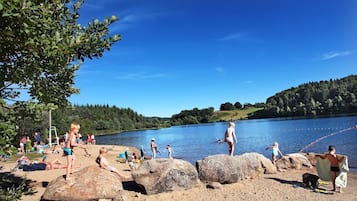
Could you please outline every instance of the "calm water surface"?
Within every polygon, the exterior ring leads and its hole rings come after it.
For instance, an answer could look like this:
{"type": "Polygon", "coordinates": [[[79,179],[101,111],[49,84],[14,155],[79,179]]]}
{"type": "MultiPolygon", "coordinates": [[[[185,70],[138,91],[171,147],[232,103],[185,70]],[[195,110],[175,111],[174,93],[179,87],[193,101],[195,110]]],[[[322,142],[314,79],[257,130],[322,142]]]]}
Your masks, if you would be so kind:
{"type": "MultiPolygon", "coordinates": [[[[331,144],[335,145],[338,153],[344,154],[348,155],[350,167],[357,168],[357,129],[352,129],[353,126],[357,125],[357,116],[350,116],[348,117],[318,118],[310,119],[273,119],[245,120],[235,121],[238,140],[235,151],[235,156],[247,152],[257,152],[262,154],[269,158],[271,152],[265,150],[266,146],[270,145],[275,141],[279,142],[279,146],[283,154],[298,152],[304,147],[318,138],[335,133],[337,134],[322,140],[305,150],[305,152],[317,152],[321,153],[326,152],[329,145],[331,144]]],[[[226,143],[217,144],[216,139],[222,138],[229,123],[211,123],[209,124],[204,124],[184,126],[178,126],[156,130],[137,131],[111,135],[97,136],[96,138],[97,144],[132,146],[139,148],[143,145],[147,155],[151,155],[150,148],[150,142],[151,138],[155,138],[161,152],[157,158],[163,158],[167,157],[166,145],[170,144],[174,151],[174,157],[183,159],[195,164],[196,160],[201,159],[209,155],[222,154],[228,153],[228,147],[226,143]]]]}

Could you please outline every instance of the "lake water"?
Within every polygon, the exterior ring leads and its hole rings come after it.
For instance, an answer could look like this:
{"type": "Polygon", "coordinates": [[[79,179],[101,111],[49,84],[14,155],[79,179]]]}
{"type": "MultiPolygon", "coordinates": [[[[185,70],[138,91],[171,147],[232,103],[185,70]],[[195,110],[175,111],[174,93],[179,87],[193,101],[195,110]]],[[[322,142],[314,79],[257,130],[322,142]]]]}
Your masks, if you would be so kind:
{"type": "MultiPolygon", "coordinates": [[[[357,116],[349,116],[347,117],[319,118],[307,119],[273,119],[243,120],[235,121],[236,127],[236,134],[238,138],[238,142],[235,147],[235,156],[247,152],[258,152],[270,158],[270,151],[266,151],[265,147],[276,141],[279,142],[279,149],[285,154],[298,152],[307,145],[315,140],[327,135],[332,135],[320,141],[308,148],[303,152],[314,152],[323,153],[327,151],[329,145],[335,145],[337,153],[344,154],[349,157],[349,163],[350,167],[357,168],[357,129],[351,128],[357,125],[357,116]]],[[[147,155],[151,155],[150,148],[150,139],[154,137],[161,153],[157,155],[158,159],[167,157],[166,145],[170,144],[174,151],[173,156],[179,158],[186,160],[194,164],[198,160],[210,155],[221,154],[228,154],[228,147],[226,143],[217,144],[216,139],[222,138],[229,123],[210,123],[208,124],[203,124],[183,126],[177,126],[155,130],[151,130],[127,132],[119,134],[99,136],[96,137],[97,144],[118,145],[137,147],[139,149],[143,145],[147,155]]]]}

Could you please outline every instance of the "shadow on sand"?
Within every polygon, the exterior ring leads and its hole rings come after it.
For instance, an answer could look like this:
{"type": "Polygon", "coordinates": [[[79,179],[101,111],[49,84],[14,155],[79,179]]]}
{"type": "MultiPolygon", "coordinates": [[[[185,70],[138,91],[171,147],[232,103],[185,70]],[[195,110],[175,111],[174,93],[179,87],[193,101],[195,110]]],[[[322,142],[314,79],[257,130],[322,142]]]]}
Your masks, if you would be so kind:
{"type": "Polygon", "coordinates": [[[35,184],[35,181],[29,180],[25,178],[16,176],[13,173],[9,172],[4,172],[0,173],[0,193],[1,191],[0,200],[6,199],[5,200],[9,198],[21,198],[21,195],[32,195],[36,193],[32,187],[31,187],[34,182],[35,184]]]}
{"type": "Polygon", "coordinates": [[[317,193],[328,194],[335,194],[332,192],[326,190],[328,189],[320,187],[315,189],[308,187],[303,183],[295,180],[296,181],[290,180],[286,180],[278,178],[273,177],[269,177],[265,179],[269,179],[274,180],[283,184],[293,185],[292,186],[292,187],[297,188],[301,187],[302,188],[307,189],[305,190],[310,190],[317,193]]]}

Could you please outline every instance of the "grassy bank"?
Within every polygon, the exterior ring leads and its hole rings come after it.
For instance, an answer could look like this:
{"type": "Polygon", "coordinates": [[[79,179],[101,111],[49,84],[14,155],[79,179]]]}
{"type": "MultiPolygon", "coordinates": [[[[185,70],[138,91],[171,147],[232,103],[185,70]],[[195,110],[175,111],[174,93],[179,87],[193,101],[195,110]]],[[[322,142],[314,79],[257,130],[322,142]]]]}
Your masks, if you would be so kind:
{"type": "Polygon", "coordinates": [[[229,121],[234,120],[247,119],[249,114],[262,109],[264,108],[259,108],[251,107],[249,108],[248,108],[240,110],[222,111],[216,111],[212,117],[211,121],[215,122],[222,121],[229,121]]]}

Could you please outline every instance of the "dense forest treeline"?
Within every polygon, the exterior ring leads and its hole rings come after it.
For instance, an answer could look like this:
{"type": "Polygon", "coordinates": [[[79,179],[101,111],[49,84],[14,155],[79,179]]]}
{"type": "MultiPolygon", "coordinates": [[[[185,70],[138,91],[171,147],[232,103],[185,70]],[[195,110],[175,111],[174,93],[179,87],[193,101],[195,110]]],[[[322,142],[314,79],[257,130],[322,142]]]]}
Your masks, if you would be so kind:
{"type": "Polygon", "coordinates": [[[264,109],[256,112],[251,115],[251,118],[283,117],[300,116],[310,116],[325,115],[340,114],[357,113],[357,75],[351,75],[341,79],[308,83],[282,91],[267,99],[264,109]]]}
{"type": "Polygon", "coordinates": [[[115,132],[115,133],[132,130],[151,129],[155,129],[163,127],[167,127],[171,125],[169,119],[170,118],[149,117],[145,117],[129,108],[119,108],[115,106],[103,105],[74,105],[73,107],[63,110],[58,110],[53,112],[53,124],[62,134],[68,130],[68,125],[72,122],[78,122],[81,126],[81,132],[84,133],[95,133],[93,134],[115,132]]]}
{"type": "MultiPolygon", "coordinates": [[[[81,126],[81,132],[84,134],[90,133],[97,134],[102,134],[115,133],[132,130],[155,129],[177,125],[205,123],[221,121],[234,120],[245,118],[257,118],[299,116],[312,116],[323,115],[357,113],[357,76],[353,75],[341,79],[308,83],[282,91],[267,99],[266,103],[257,103],[253,104],[247,103],[242,104],[237,101],[233,104],[229,102],[221,103],[219,111],[215,111],[213,107],[200,109],[196,108],[189,110],[184,110],[170,118],[152,117],[146,117],[129,108],[119,108],[115,106],[103,105],[74,105],[69,108],[59,108],[52,111],[52,125],[56,127],[57,131],[60,135],[68,131],[68,127],[71,122],[78,122],[81,126]],[[245,117],[240,116],[235,119],[239,113],[249,113],[245,117]]],[[[44,112],[42,116],[42,121],[33,122],[30,118],[24,118],[19,125],[21,134],[33,133],[33,131],[37,129],[47,134],[49,122],[48,112],[44,112]]]]}

